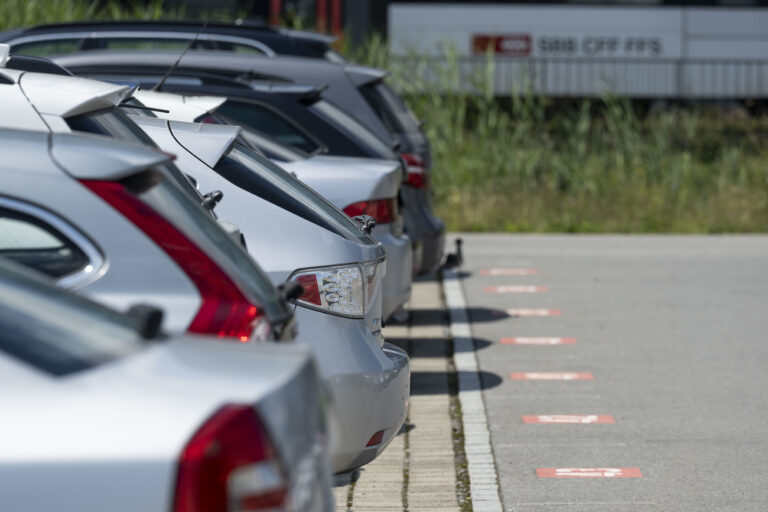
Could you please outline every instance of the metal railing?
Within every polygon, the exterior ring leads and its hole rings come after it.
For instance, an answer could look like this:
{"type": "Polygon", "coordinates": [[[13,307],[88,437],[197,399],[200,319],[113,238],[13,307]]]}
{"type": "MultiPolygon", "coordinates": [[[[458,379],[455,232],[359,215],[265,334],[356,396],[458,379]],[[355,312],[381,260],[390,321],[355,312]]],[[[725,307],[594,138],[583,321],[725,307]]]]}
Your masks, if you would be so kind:
{"type": "Polygon", "coordinates": [[[406,70],[422,80],[410,80],[413,88],[435,87],[447,90],[482,93],[491,92],[499,97],[529,92],[533,94],[555,97],[594,97],[608,93],[635,98],[720,99],[768,99],[768,60],[637,59],[523,58],[468,56],[450,59],[439,57],[410,57],[392,56],[393,62],[401,71],[406,70]]]}

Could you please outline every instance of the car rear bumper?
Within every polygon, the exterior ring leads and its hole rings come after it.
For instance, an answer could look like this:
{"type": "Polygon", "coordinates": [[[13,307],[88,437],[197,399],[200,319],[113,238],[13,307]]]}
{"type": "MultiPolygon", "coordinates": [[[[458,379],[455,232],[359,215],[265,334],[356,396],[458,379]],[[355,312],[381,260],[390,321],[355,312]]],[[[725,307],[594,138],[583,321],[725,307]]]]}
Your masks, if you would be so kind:
{"type": "Polygon", "coordinates": [[[373,237],[381,242],[386,254],[386,273],[382,286],[382,317],[385,321],[406,303],[410,297],[411,291],[413,258],[410,238],[406,234],[396,238],[391,232],[388,224],[375,227],[372,233],[373,237]]]}
{"type": "Polygon", "coordinates": [[[422,274],[430,272],[436,269],[442,263],[445,232],[445,225],[442,220],[435,216],[431,209],[430,201],[428,196],[429,191],[413,189],[408,187],[403,187],[402,195],[405,206],[403,210],[406,231],[413,241],[420,244],[421,256],[415,274],[422,274]]]}
{"type": "Polygon", "coordinates": [[[372,461],[383,451],[399,431],[406,417],[410,386],[410,372],[408,356],[404,351],[388,343],[382,348],[388,363],[378,371],[360,375],[345,375],[332,379],[331,386],[338,408],[343,404],[355,404],[356,414],[339,418],[340,428],[344,436],[343,446],[331,456],[333,471],[337,473],[351,471],[372,461]],[[367,446],[376,433],[383,433],[380,441],[367,446]]]}
{"type": "Polygon", "coordinates": [[[304,308],[296,307],[296,314],[299,331],[296,342],[309,344],[313,349],[321,373],[333,397],[339,430],[338,442],[331,453],[332,471],[336,473],[349,471],[370,462],[380,453],[398,431],[404,421],[408,403],[410,380],[408,356],[405,352],[390,344],[379,345],[379,338],[371,331],[367,321],[363,319],[348,319],[304,308]],[[373,435],[384,430],[382,441],[370,447],[366,446],[373,435]]]}

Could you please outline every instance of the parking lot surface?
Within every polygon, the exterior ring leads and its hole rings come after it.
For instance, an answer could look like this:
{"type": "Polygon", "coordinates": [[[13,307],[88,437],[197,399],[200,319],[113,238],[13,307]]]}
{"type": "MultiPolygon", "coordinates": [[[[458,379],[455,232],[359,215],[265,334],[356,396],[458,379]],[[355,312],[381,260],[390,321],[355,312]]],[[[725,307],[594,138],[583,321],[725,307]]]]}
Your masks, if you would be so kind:
{"type": "MultiPolygon", "coordinates": [[[[471,328],[503,510],[514,511],[673,511],[763,511],[768,509],[768,397],[768,337],[768,270],[768,236],[562,236],[460,235],[464,240],[464,266],[458,272],[471,328]]],[[[412,359],[412,400],[407,426],[380,458],[358,473],[356,484],[336,487],[337,510],[463,510],[471,509],[461,492],[470,486],[472,467],[464,483],[455,468],[464,466],[464,446],[451,445],[451,402],[457,392],[446,306],[440,294],[440,281],[427,279],[415,284],[409,324],[387,327],[387,338],[410,351],[412,359]]]]}
{"type": "Polygon", "coordinates": [[[462,282],[484,385],[484,396],[505,511],[585,510],[640,511],[768,510],[768,372],[768,236],[549,236],[463,235],[465,252],[462,282]]]}

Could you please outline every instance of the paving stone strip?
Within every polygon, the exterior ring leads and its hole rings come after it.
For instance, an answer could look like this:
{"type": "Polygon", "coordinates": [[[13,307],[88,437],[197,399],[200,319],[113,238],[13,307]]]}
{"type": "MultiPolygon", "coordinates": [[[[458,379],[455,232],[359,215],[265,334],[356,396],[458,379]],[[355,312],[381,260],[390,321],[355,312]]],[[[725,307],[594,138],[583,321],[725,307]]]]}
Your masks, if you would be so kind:
{"type": "Polygon", "coordinates": [[[461,512],[457,497],[457,487],[450,406],[449,381],[450,364],[448,338],[448,317],[442,299],[440,283],[435,279],[415,281],[411,301],[407,307],[411,312],[407,325],[388,326],[384,331],[387,340],[407,350],[411,357],[411,394],[408,419],[404,428],[377,459],[360,470],[354,482],[334,489],[337,511],[355,511],[461,512]]]}

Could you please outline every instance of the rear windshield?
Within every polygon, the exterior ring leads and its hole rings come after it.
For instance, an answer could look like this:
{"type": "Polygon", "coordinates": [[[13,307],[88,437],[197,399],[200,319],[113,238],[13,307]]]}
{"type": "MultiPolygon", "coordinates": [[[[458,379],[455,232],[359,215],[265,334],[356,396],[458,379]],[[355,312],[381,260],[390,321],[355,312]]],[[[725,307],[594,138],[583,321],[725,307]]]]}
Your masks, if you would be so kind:
{"type": "Polygon", "coordinates": [[[78,52],[84,40],[81,38],[68,38],[64,37],[60,39],[50,39],[18,44],[12,44],[12,54],[44,57],[54,55],[61,55],[78,52]]]}
{"type": "Polygon", "coordinates": [[[231,124],[243,125],[258,132],[267,134],[282,144],[293,147],[310,154],[317,153],[323,149],[319,143],[300,127],[274,110],[266,106],[254,103],[228,100],[217,109],[216,114],[231,124]]]}
{"type": "MultiPolygon", "coordinates": [[[[76,116],[70,117],[65,120],[71,130],[111,137],[121,141],[158,148],[156,144],[142,129],[117,107],[113,107],[76,116]]],[[[199,202],[203,199],[197,190],[181,171],[172,164],[166,167],[166,174],[193,199],[199,202]]]]}
{"type": "Polygon", "coordinates": [[[218,263],[222,268],[243,290],[251,298],[257,301],[272,322],[286,316],[275,289],[268,277],[236,241],[231,238],[206,212],[200,205],[190,200],[176,187],[172,186],[164,179],[154,186],[138,193],[138,197],[167,219],[172,219],[175,226],[218,263]]]}
{"type": "Polygon", "coordinates": [[[215,167],[216,172],[237,186],[313,223],[331,231],[342,237],[367,244],[373,243],[346,214],[342,212],[310,188],[271,161],[259,155],[240,143],[236,143],[229,153],[223,157],[215,167]]]}
{"type": "Polygon", "coordinates": [[[264,134],[247,129],[244,129],[240,136],[242,140],[247,141],[246,145],[250,145],[269,159],[285,162],[300,161],[308,158],[310,155],[297,149],[281,144],[272,138],[264,134]]]}
{"type": "Polygon", "coordinates": [[[396,133],[406,133],[420,130],[420,122],[397,94],[383,81],[378,82],[360,87],[360,90],[368,104],[374,109],[389,131],[396,133]]]}
{"type": "Polygon", "coordinates": [[[353,141],[371,157],[375,158],[390,159],[396,159],[391,146],[389,146],[353,117],[338,107],[326,101],[321,100],[316,102],[309,106],[309,110],[332,123],[339,131],[353,141]]]}
{"type": "Polygon", "coordinates": [[[42,281],[28,277],[25,273],[11,271],[4,264],[0,268],[0,350],[42,371],[57,376],[67,375],[86,370],[140,351],[143,345],[138,332],[138,321],[42,281]]]}

